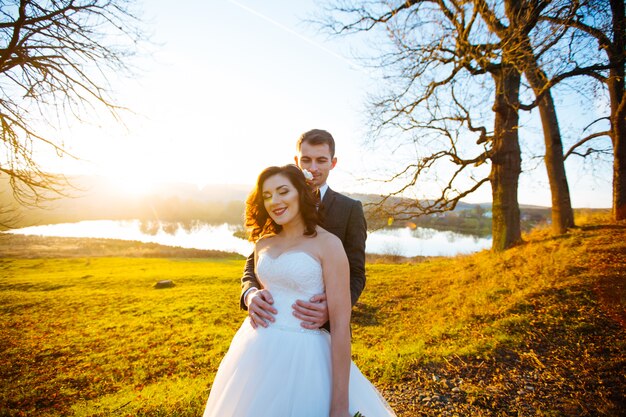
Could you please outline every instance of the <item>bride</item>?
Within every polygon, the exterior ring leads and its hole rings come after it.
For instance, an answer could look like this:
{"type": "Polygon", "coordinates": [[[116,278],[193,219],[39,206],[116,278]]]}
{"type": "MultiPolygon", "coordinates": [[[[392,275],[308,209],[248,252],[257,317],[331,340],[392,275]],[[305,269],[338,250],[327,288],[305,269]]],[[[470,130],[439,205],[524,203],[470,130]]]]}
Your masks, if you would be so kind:
{"type": "Polygon", "coordinates": [[[246,223],[255,246],[255,268],[263,287],[272,291],[276,313],[274,322],[265,327],[252,328],[247,318],[234,337],[215,377],[203,417],[349,417],[359,412],[366,417],[396,416],[384,399],[351,361],[350,332],[350,318],[351,310],[348,261],[340,240],[319,226],[316,202],[302,172],[294,164],[281,167],[268,167],[259,176],[255,188],[247,199],[246,223]],[[294,301],[326,292],[332,334],[324,330],[308,330],[301,327],[300,322],[291,312],[294,301]]]}

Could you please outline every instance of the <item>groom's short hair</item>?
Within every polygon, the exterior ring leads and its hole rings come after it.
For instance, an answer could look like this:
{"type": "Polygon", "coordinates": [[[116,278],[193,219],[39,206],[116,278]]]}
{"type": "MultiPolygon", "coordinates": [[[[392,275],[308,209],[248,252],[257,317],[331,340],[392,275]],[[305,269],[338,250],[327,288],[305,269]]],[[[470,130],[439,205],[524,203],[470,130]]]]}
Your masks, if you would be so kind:
{"type": "Polygon", "coordinates": [[[306,132],[301,135],[297,142],[297,151],[300,152],[301,150],[302,143],[306,142],[311,145],[327,144],[329,147],[331,158],[334,158],[335,150],[335,143],[334,139],[330,133],[324,130],[318,129],[313,129],[306,132]]]}

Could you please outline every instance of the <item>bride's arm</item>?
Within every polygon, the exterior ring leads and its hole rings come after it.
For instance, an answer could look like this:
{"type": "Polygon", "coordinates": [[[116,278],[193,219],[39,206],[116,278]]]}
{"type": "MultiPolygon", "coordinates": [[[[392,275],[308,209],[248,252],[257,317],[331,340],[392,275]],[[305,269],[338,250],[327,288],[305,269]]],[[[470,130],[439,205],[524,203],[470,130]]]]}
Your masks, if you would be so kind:
{"type": "MultiPolygon", "coordinates": [[[[277,312],[273,305],[274,302],[271,294],[268,290],[261,287],[262,288],[252,288],[246,296],[246,303],[251,326],[256,329],[258,326],[267,327],[269,323],[274,321],[274,316],[277,312]]],[[[256,273],[256,267],[258,260],[258,256],[261,250],[267,246],[269,238],[261,238],[256,243],[254,249],[254,268],[256,273]]]]}
{"type": "Polygon", "coordinates": [[[333,235],[330,235],[328,241],[323,243],[322,261],[324,282],[326,291],[331,333],[332,392],[331,409],[331,416],[349,416],[348,407],[349,377],[351,356],[350,337],[350,320],[351,308],[349,278],[349,265],[348,260],[340,240],[333,235]]]}

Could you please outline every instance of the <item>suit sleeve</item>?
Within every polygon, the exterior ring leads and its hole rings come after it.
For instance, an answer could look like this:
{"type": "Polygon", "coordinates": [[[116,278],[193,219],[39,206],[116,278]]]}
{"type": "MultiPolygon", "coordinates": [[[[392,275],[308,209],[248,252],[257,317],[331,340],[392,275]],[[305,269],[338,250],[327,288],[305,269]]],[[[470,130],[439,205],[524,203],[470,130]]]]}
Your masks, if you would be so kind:
{"type": "Polygon", "coordinates": [[[254,251],[247,259],[243,275],[241,279],[241,285],[242,289],[240,297],[240,306],[242,310],[247,310],[247,307],[244,302],[244,295],[248,289],[254,287],[260,289],[262,288],[256,276],[254,269],[254,251]]]}
{"type": "Polygon", "coordinates": [[[365,274],[365,244],[367,236],[367,227],[362,205],[360,201],[355,201],[350,210],[346,232],[346,237],[344,247],[348,258],[350,269],[350,282],[351,302],[354,307],[365,286],[366,279],[365,274]]]}

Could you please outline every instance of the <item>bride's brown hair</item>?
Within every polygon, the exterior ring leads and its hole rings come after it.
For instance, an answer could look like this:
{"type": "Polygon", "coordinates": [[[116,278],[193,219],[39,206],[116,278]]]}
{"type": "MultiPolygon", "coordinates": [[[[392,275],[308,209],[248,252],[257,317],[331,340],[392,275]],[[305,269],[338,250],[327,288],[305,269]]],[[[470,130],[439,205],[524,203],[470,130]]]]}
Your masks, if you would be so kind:
{"type": "Polygon", "coordinates": [[[296,166],[291,164],[279,167],[275,166],[268,167],[262,171],[257,180],[255,187],[246,200],[245,223],[249,233],[249,240],[255,242],[264,235],[273,234],[277,234],[282,230],[282,226],[274,222],[265,208],[262,189],[265,181],[272,176],[280,174],[285,176],[292,183],[299,195],[299,208],[305,227],[304,235],[312,237],[316,235],[316,226],[322,222],[316,206],[316,198],[310,188],[307,184],[303,172],[296,166]]]}

